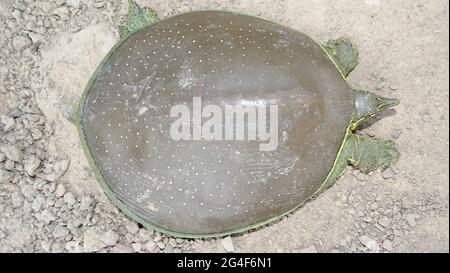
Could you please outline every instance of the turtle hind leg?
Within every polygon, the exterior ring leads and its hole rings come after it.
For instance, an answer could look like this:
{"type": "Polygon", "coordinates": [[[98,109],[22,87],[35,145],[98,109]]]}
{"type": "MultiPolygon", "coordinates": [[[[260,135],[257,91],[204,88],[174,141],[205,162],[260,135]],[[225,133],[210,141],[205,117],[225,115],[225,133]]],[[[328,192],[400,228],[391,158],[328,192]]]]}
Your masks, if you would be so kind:
{"type": "Polygon", "coordinates": [[[360,170],[364,173],[368,173],[379,168],[386,168],[398,160],[399,154],[393,142],[388,140],[366,137],[355,134],[349,137],[347,141],[349,150],[348,155],[348,161],[350,165],[352,165],[360,170]]]}
{"type": "Polygon", "coordinates": [[[358,63],[358,52],[357,48],[353,46],[349,39],[345,38],[337,38],[339,39],[329,41],[323,46],[328,55],[332,58],[335,63],[344,77],[345,77],[355,68],[358,63]]]}
{"type": "Polygon", "coordinates": [[[153,24],[158,21],[157,13],[152,9],[148,7],[142,8],[132,0],[129,0],[128,13],[125,19],[124,19],[119,27],[119,31],[121,38],[126,37],[135,31],[145,26],[153,24]]]}

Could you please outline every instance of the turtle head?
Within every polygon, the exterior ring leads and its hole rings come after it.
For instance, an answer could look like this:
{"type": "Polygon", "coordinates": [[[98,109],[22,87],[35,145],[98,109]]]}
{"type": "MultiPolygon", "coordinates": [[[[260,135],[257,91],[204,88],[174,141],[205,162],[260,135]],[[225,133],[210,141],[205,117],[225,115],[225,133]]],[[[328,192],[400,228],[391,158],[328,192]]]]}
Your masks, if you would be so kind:
{"type": "Polygon", "coordinates": [[[401,102],[397,99],[386,98],[371,92],[362,90],[354,90],[354,99],[355,107],[353,115],[352,122],[355,128],[358,123],[367,118],[372,117],[388,108],[398,105],[401,102]]]}

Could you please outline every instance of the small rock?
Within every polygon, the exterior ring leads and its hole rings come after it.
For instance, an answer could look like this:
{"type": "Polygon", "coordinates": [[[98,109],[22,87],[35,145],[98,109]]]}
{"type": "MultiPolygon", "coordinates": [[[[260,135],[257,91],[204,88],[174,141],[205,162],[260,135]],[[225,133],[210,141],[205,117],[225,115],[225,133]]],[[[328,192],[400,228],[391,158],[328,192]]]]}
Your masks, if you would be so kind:
{"type": "Polygon", "coordinates": [[[432,119],[430,114],[426,112],[424,113],[422,113],[422,117],[421,117],[424,122],[430,122],[432,119]]]}
{"type": "Polygon", "coordinates": [[[135,243],[131,244],[131,246],[134,252],[140,252],[142,249],[142,244],[140,243],[135,243]]]}
{"type": "Polygon", "coordinates": [[[24,201],[24,198],[21,192],[15,191],[11,194],[11,201],[14,208],[18,208],[22,206],[24,201]]]}
{"type": "Polygon", "coordinates": [[[308,247],[303,249],[299,250],[299,253],[318,253],[318,252],[314,245],[312,245],[308,247]]]}
{"type": "Polygon", "coordinates": [[[41,241],[41,246],[44,251],[49,252],[51,251],[52,243],[53,242],[47,241],[43,241],[42,243],[41,241]]]}
{"type": "Polygon", "coordinates": [[[65,202],[69,205],[73,206],[76,202],[76,200],[74,194],[70,192],[67,192],[65,193],[63,198],[65,202]]]}
{"type": "Polygon", "coordinates": [[[383,248],[388,251],[392,251],[393,250],[392,243],[390,240],[385,240],[382,245],[383,248]]]}
{"type": "Polygon", "coordinates": [[[9,171],[13,171],[15,166],[15,165],[14,161],[7,159],[4,165],[4,168],[9,171]]]}
{"type": "Polygon", "coordinates": [[[81,253],[83,252],[83,248],[78,242],[74,241],[70,241],[66,243],[65,248],[68,253],[81,253]]]}
{"type": "Polygon", "coordinates": [[[93,203],[94,200],[93,199],[91,196],[86,196],[81,199],[80,208],[83,211],[88,211],[91,207],[93,203]]]}
{"type": "Polygon", "coordinates": [[[234,247],[233,242],[230,236],[226,236],[228,237],[222,238],[220,242],[224,249],[228,252],[233,252],[235,251],[234,247]]]}
{"type": "Polygon", "coordinates": [[[52,212],[47,209],[46,209],[41,213],[35,216],[38,220],[46,225],[50,224],[53,221],[57,219],[57,218],[52,212]]]}
{"type": "Polygon", "coordinates": [[[0,152],[0,163],[4,161],[5,161],[6,157],[3,153],[0,152]]]}
{"type": "Polygon", "coordinates": [[[398,139],[402,133],[403,132],[399,129],[395,129],[391,134],[391,135],[394,139],[398,139]]]}
{"type": "Polygon", "coordinates": [[[2,145],[1,147],[0,145],[0,150],[6,157],[7,158],[13,161],[17,162],[21,161],[23,157],[21,149],[16,145],[2,145]]]}
{"type": "Polygon", "coordinates": [[[4,183],[9,182],[13,179],[14,175],[13,173],[7,170],[1,169],[0,167],[0,183],[4,183]]]}
{"type": "Polygon", "coordinates": [[[1,115],[0,118],[0,123],[3,123],[4,125],[4,129],[3,127],[4,132],[7,132],[10,131],[13,127],[14,129],[15,123],[14,119],[10,117],[5,115],[1,115]]]}
{"type": "Polygon", "coordinates": [[[380,250],[380,248],[377,242],[373,239],[365,235],[359,237],[359,242],[364,246],[370,250],[372,252],[379,252],[380,250]]]}
{"type": "Polygon", "coordinates": [[[61,6],[53,11],[53,13],[63,20],[67,20],[69,18],[70,14],[70,13],[69,9],[65,6],[61,6]]]}
{"type": "Polygon", "coordinates": [[[114,232],[110,230],[106,231],[101,234],[100,235],[100,239],[108,246],[114,246],[117,242],[119,239],[119,235],[114,232]]]}
{"type": "Polygon", "coordinates": [[[385,179],[391,179],[395,174],[396,173],[392,170],[393,169],[389,167],[385,169],[382,173],[382,177],[385,179]]]}
{"type": "Polygon", "coordinates": [[[63,159],[65,160],[61,160],[54,163],[54,171],[48,174],[46,178],[49,181],[54,181],[61,177],[66,171],[68,167],[70,162],[68,159],[63,159]]]}
{"type": "Polygon", "coordinates": [[[416,219],[414,214],[407,214],[406,216],[406,220],[409,226],[414,227],[417,225],[416,219]]]}
{"type": "Polygon", "coordinates": [[[388,217],[384,216],[379,220],[378,219],[378,224],[379,224],[383,227],[388,227],[390,225],[391,221],[388,217]]]}
{"type": "Polygon", "coordinates": [[[106,247],[106,243],[101,240],[99,234],[103,233],[102,232],[99,228],[95,227],[90,227],[92,228],[87,229],[84,234],[83,237],[83,244],[84,252],[95,252],[100,250],[106,247]]]}
{"type": "Polygon", "coordinates": [[[155,251],[156,245],[156,243],[152,241],[148,241],[145,245],[145,249],[149,252],[151,252],[155,251]]]}
{"type": "Polygon", "coordinates": [[[37,157],[35,155],[31,155],[31,156],[25,159],[24,162],[24,169],[27,174],[32,177],[33,177],[36,175],[36,171],[39,167],[41,163],[41,160],[37,157]]]}
{"type": "Polygon", "coordinates": [[[62,243],[56,242],[54,243],[53,244],[51,250],[52,253],[59,253],[64,252],[62,251],[66,248],[65,247],[62,243]]]}
{"type": "Polygon", "coordinates": [[[32,41],[31,40],[28,36],[18,35],[19,36],[15,36],[12,41],[13,47],[17,50],[23,50],[31,46],[32,45],[32,41]]]}
{"type": "Polygon", "coordinates": [[[87,167],[83,167],[81,170],[81,177],[82,179],[86,179],[90,177],[91,175],[91,170],[87,167]]]}
{"type": "Polygon", "coordinates": [[[160,234],[156,234],[154,238],[153,239],[154,242],[156,243],[162,240],[162,236],[160,234]]]}
{"type": "Polygon", "coordinates": [[[56,238],[58,238],[66,236],[69,234],[69,230],[65,227],[61,225],[58,225],[54,228],[53,232],[53,236],[56,238]]]}
{"type": "Polygon", "coordinates": [[[126,224],[127,231],[132,234],[135,234],[139,232],[139,226],[135,223],[131,221],[128,221],[126,224]]]}
{"type": "Polygon", "coordinates": [[[64,185],[60,183],[61,184],[58,184],[55,191],[55,195],[58,197],[63,197],[66,192],[66,189],[64,185]]]}
{"type": "Polygon", "coordinates": [[[167,246],[161,241],[160,241],[156,243],[157,247],[161,249],[161,250],[165,248],[167,246]]]}
{"type": "Polygon", "coordinates": [[[380,80],[377,84],[375,88],[377,90],[381,90],[385,87],[385,83],[384,79],[380,79],[380,80]]]}
{"type": "Polygon", "coordinates": [[[133,249],[123,244],[117,244],[108,251],[111,253],[132,253],[133,251],[133,249]]]}

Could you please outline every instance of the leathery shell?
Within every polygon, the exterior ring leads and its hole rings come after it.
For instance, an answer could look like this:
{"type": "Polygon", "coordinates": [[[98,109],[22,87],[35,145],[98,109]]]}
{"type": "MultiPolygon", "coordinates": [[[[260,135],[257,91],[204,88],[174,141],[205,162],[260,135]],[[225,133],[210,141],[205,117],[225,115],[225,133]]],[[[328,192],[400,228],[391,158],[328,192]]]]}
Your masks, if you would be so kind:
{"type": "Polygon", "coordinates": [[[243,231],[265,224],[292,210],[316,192],[331,169],[341,144],[353,110],[353,102],[351,90],[321,46],[305,34],[260,18],[219,11],[200,11],[187,13],[166,19],[138,31],[122,41],[111,51],[94,74],[81,101],[79,123],[81,137],[87,155],[111,199],[131,217],[145,225],[176,235],[189,237],[221,235],[243,231]],[[176,119],[170,117],[170,110],[173,105],[185,104],[192,109],[193,97],[201,97],[202,105],[211,104],[222,106],[226,104],[261,103],[278,104],[278,148],[273,151],[260,151],[258,141],[184,140],[174,141],[170,135],[170,124],[176,119]]]}

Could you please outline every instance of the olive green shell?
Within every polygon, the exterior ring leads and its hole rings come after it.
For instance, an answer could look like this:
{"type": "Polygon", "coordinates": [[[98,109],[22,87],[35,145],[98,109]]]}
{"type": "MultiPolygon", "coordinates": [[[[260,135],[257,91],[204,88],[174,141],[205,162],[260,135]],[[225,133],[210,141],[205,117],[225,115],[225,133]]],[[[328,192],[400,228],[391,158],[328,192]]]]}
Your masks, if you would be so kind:
{"type": "Polygon", "coordinates": [[[270,222],[291,211],[313,195],[319,189],[332,167],[350,121],[353,108],[352,92],[336,67],[318,43],[306,35],[278,24],[254,17],[219,11],[198,11],[175,16],[139,30],[118,43],[105,58],[90,81],[80,104],[79,121],[80,135],[86,154],[110,198],[129,216],[146,226],[174,235],[189,237],[202,237],[223,235],[244,231],[270,222]],[[245,102],[278,103],[279,144],[275,151],[261,152],[256,141],[175,141],[170,137],[169,128],[174,119],[169,116],[171,106],[184,103],[192,107],[192,97],[201,97],[204,104],[241,104],[245,102]]]}

